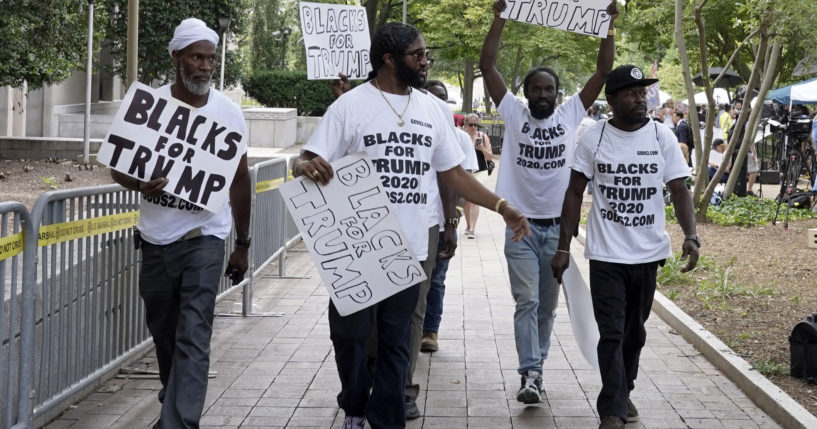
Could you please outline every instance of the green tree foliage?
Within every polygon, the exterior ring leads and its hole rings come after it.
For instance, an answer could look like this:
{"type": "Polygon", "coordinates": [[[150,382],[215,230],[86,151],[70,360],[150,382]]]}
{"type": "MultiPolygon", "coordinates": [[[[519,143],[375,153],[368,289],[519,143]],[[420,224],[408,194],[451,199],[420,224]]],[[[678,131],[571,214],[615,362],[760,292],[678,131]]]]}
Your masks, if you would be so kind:
{"type": "Polygon", "coordinates": [[[243,87],[247,94],[268,107],[296,107],[299,115],[308,116],[321,116],[330,104],[334,101],[334,97],[327,82],[320,80],[308,80],[305,72],[275,70],[271,71],[261,71],[255,72],[246,77],[243,82],[243,87]]]}
{"type": "MultiPolygon", "coordinates": [[[[146,83],[156,80],[167,82],[175,78],[172,59],[167,51],[167,45],[172,38],[175,27],[184,19],[191,17],[199,18],[222,36],[218,18],[223,17],[231,17],[228,37],[240,40],[245,30],[246,16],[245,0],[219,0],[205,1],[180,0],[169,3],[164,0],[139,0],[139,45],[138,49],[139,67],[138,77],[139,81],[146,83]]],[[[114,58],[114,72],[125,78],[126,70],[127,24],[127,0],[108,0],[110,4],[109,12],[108,33],[114,58]]],[[[241,59],[238,53],[228,49],[225,67],[225,87],[236,83],[241,75],[241,59]]],[[[218,69],[214,74],[214,80],[218,81],[219,75],[218,69]]],[[[221,46],[216,47],[220,53],[221,46]]]]}
{"type": "MultiPolygon", "coordinates": [[[[25,81],[30,89],[36,89],[45,85],[56,84],[68,78],[75,69],[85,69],[86,57],[88,1],[69,0],[0,0],[0,86],[21,87],[25,81]]],[[[103,25],[105,15],[104,2],[96,1],[97,7],[95,14],[95,46],[97,50],[104,34],[103,25]]]]}

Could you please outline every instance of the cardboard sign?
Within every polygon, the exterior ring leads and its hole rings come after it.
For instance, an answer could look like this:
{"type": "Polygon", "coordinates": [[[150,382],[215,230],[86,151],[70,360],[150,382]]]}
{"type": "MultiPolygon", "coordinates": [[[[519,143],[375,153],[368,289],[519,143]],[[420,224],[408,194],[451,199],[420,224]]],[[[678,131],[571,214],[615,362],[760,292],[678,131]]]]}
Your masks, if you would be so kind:
{"type": "Polygon", "coordinates": [[[369,157],[361,153],[347,156],[332,163],[335,174],[327,186],[320,186],[311,180],[301,177],[281,185],[279,189],[287,207],[296,224],[334,304],[340,315],[345,316],[370,306],[424,280],[426,276],[419,261],[414,254],[400,225],[393,207],[385,194],[369,157]]]}
{"type": "Polygon", "coordinates": [[[606,11],[607,6],[614,0],[506,0],[507,7],[501,15],[502,18],[593,36],[606,39],[610,21],[610,17],[606,11]]]}
{"type": "Polygon", "coordinates": [[[370,40],[367,15],[364,7],[321,3],[300,2],[299,7],[301,25],[307,60],[307,74],[309,80],[337,79],[339,73],[343,73],[350,79],[364,79],[372,69],[370,59],[370,40]]]}
{"type": "Polygon", "coordinates": [[[98,161],[115,170],[143,181],[164,177],[169,179],[164,191],[212,212],[219,210],[228,198],[229,189],[239,162],[243,154],[241,142],[244,137],[239,131],[215,118],[208,117],[197,112],[197,109],[172,97],[159,95],[159,91],[134,81],[115,116],[108,134],[98,152],[98,161]]]}

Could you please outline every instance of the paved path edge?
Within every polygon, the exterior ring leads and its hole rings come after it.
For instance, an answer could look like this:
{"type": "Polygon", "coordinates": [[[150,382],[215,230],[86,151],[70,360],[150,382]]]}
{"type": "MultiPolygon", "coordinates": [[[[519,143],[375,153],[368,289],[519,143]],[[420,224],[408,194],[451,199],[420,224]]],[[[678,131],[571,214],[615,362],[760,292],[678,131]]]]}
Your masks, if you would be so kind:
{"type": "MultiPolygon", "coordinates": [[[[744,392],[761,409],[786,428],[817,428],[817,418],[785,392],[757,371],[715,336],[658,291],[656,291],[652,309],[660,318],[698,350],[744,392]]],[[[579,227],[578,241],[584,246],[586,235],[585,228],[579,227]]]]}
{"type": "Polygon", "coordinates": [[[764,376],[752,368],[746,361],[736,354],[726,345],[662,294],[656,291],[652,310],[667,324],[689,342],[753,400],[757,406],[786,428],[817,428],[817,418],[791,397],[764,376]]]}

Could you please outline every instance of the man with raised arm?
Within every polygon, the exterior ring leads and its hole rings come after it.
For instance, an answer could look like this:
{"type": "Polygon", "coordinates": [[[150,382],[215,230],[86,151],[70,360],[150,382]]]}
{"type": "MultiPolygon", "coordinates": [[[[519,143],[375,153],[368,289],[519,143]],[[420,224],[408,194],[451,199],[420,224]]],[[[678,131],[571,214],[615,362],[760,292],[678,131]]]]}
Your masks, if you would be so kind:
{"type": "MultiPolygon", "coordinates": [[[[523,89],[527,102],[509,92],[496,64],[505,19],[499,17],[507,6],[504,0],[494,2],[494,20],[482,47],[480,66],[488,91],[505,123],[505,131],[498,175],[496,193],[518,208],[531,224],[532,235],[520,241],[506,239],[504,252],[507,260],[512,294],[516,303],[514,318],[515,338],[519,362],[518,372],[521,376],[521,386],[517,394],[517,400],[526,404],[539,402],[542,389],[542,363],[547,357],[559,294],[559,285],[552,276],[549,262],[555,253],[560,231],[560,215],[563,198],[569,179],[569,163],[574,151],[576,129],[599,94],[612,67],[614,55],[614,22],[619,12],[614,1],[609,5],[610,25],[607,37],[601,40],[596,69],[581,91],[556,108],[556,100],[559,89],[559,78],[553,69],[542,66],[530,70],[524,80],[523,89]]],[[[505,237],[512,235],[509,229],[505,237]]]]}
{"type": "MultiPolygon", "coordinates": [[[[324,185],[334,178],[331,162],[351,153],[366,152],[371,158],[413,251],[420,261],[437,256],[428,254],[429,225],[437,225],[436,210],[428,210],[431,176],[436,174],[458,194],[482,206],[499,212],[512,231],[512,240],[519,240],[531,233],[526,218],[506,201],[482,186],[460,166],[465,157],[456,145],[450,117],[432,96],[411,88],[422,86],[426,79],[429,51],[419,31],[410,24],[388,23],[377,30],[372,39],[371,48],[372,71],[368,81],[341,95],[329,108],[293,166],[293,173],[324,185]]],[[[329,302],[329,324],[341,386],[338,402],[345,413],[344,428],[362,429],[366,419],[372,428],[403,428],[406,420],[404,391],[409,360],[409,342],[412,314],[415,310],[420,286],[416,284],[378,303],[376,312],[370,307],[344,317],[340,316],[334,305],[329,302]],[[377,361],[373,376],[368,373],[366,344],[373,327],[377,329],[377,361]]]]}
{"type": "Polygon", "coordinates": [[[595,188],[588,224],[584,255],[589,261],[589,278],[594,314],[600,335],[597,349],[602,385],[597,401],[600,429],[623,429],[626,422],[638,421],[638,412],[629,397],[637,375],[640,352],[646,342],[644,323],[649,316],[656,286],[657,269],[671,254],[670,240],[665,228],[663,185],[669,189],[677,219],[685,235],[681,259],[690,258],[681,272],[691,271],[697,264],[700,244],[696,231],[691,197],[684,183],[690,172],[673,132],[665,126],[647,118],[646,87],[658,81],[645,78],[642,70],[632,65],[621,65],[608,74],[605,90],[607,100],[616,113],[611,120],[599,122],[582,136],[577,146],[561,216],[563,226],[556,253],[551,263],[553,273],[559,284],[569,263],[570,242],[578,225],[583,192],[587,183],[592,180],[595,188]]]}

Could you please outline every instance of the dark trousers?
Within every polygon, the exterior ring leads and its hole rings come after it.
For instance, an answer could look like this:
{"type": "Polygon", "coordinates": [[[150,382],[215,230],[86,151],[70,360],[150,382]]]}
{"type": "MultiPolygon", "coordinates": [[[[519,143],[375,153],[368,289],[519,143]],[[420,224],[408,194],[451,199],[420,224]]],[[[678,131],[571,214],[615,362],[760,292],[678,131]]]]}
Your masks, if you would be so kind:
{"type": "Polygon", "coordinates": [[[640,264],[622,264],[590,260],[590,285],[595,318],[597,322],[600,336],[597,348],[602,383],[602,387],[597,400],[597,409],[600,417],[617,416],[625,420],[628,414],[627,401],[637,375],[640,353],[646,341],[646,334],[644,323],[648,319],[655,292],[658,261],[640,264]]]}
{"type": "Polygon", "coordinates": [[[224,241],[214,236],[204,236],[159,247],[143,241],[139,290],[145,305],[147,326],[153,337],[163,389],[158,396],[162,406],[160,420],[162,429],[198,428],[207,389],[210,347],[215,301],[224,261],[224,241]]]}
{"type": "MultiPolygon", "coordinates": [[[[423,325],[423,332],[438,332],[442,314],[445,291],[445,281],[449,265],[451,259],[442,259],[438,256],[431,274],[430,283],[430,287],[427,296],[426,310],[423,325]]],[[[444,235],[440,234],[438,242],[438,250],[444,244],[442,241],[444,235]]]]}
{"type": "Polygon", "coordinates": [[[378,303],[375,308],[370,307],[344,317],[340,316],[331,301],[329,307],[329,319],[330,335],[335,351],[335,357],[342,388],[337,402],[348,416],[365,416],[373,429],[405,428],[404,388],[409,360],[409,339],[412,315],[418,299],[419,287],[418,283],[378,303]],[[377,328],[377,358],[369,395],[370,375],[367,366],[367,340],[375,324],[377,328]]]}

